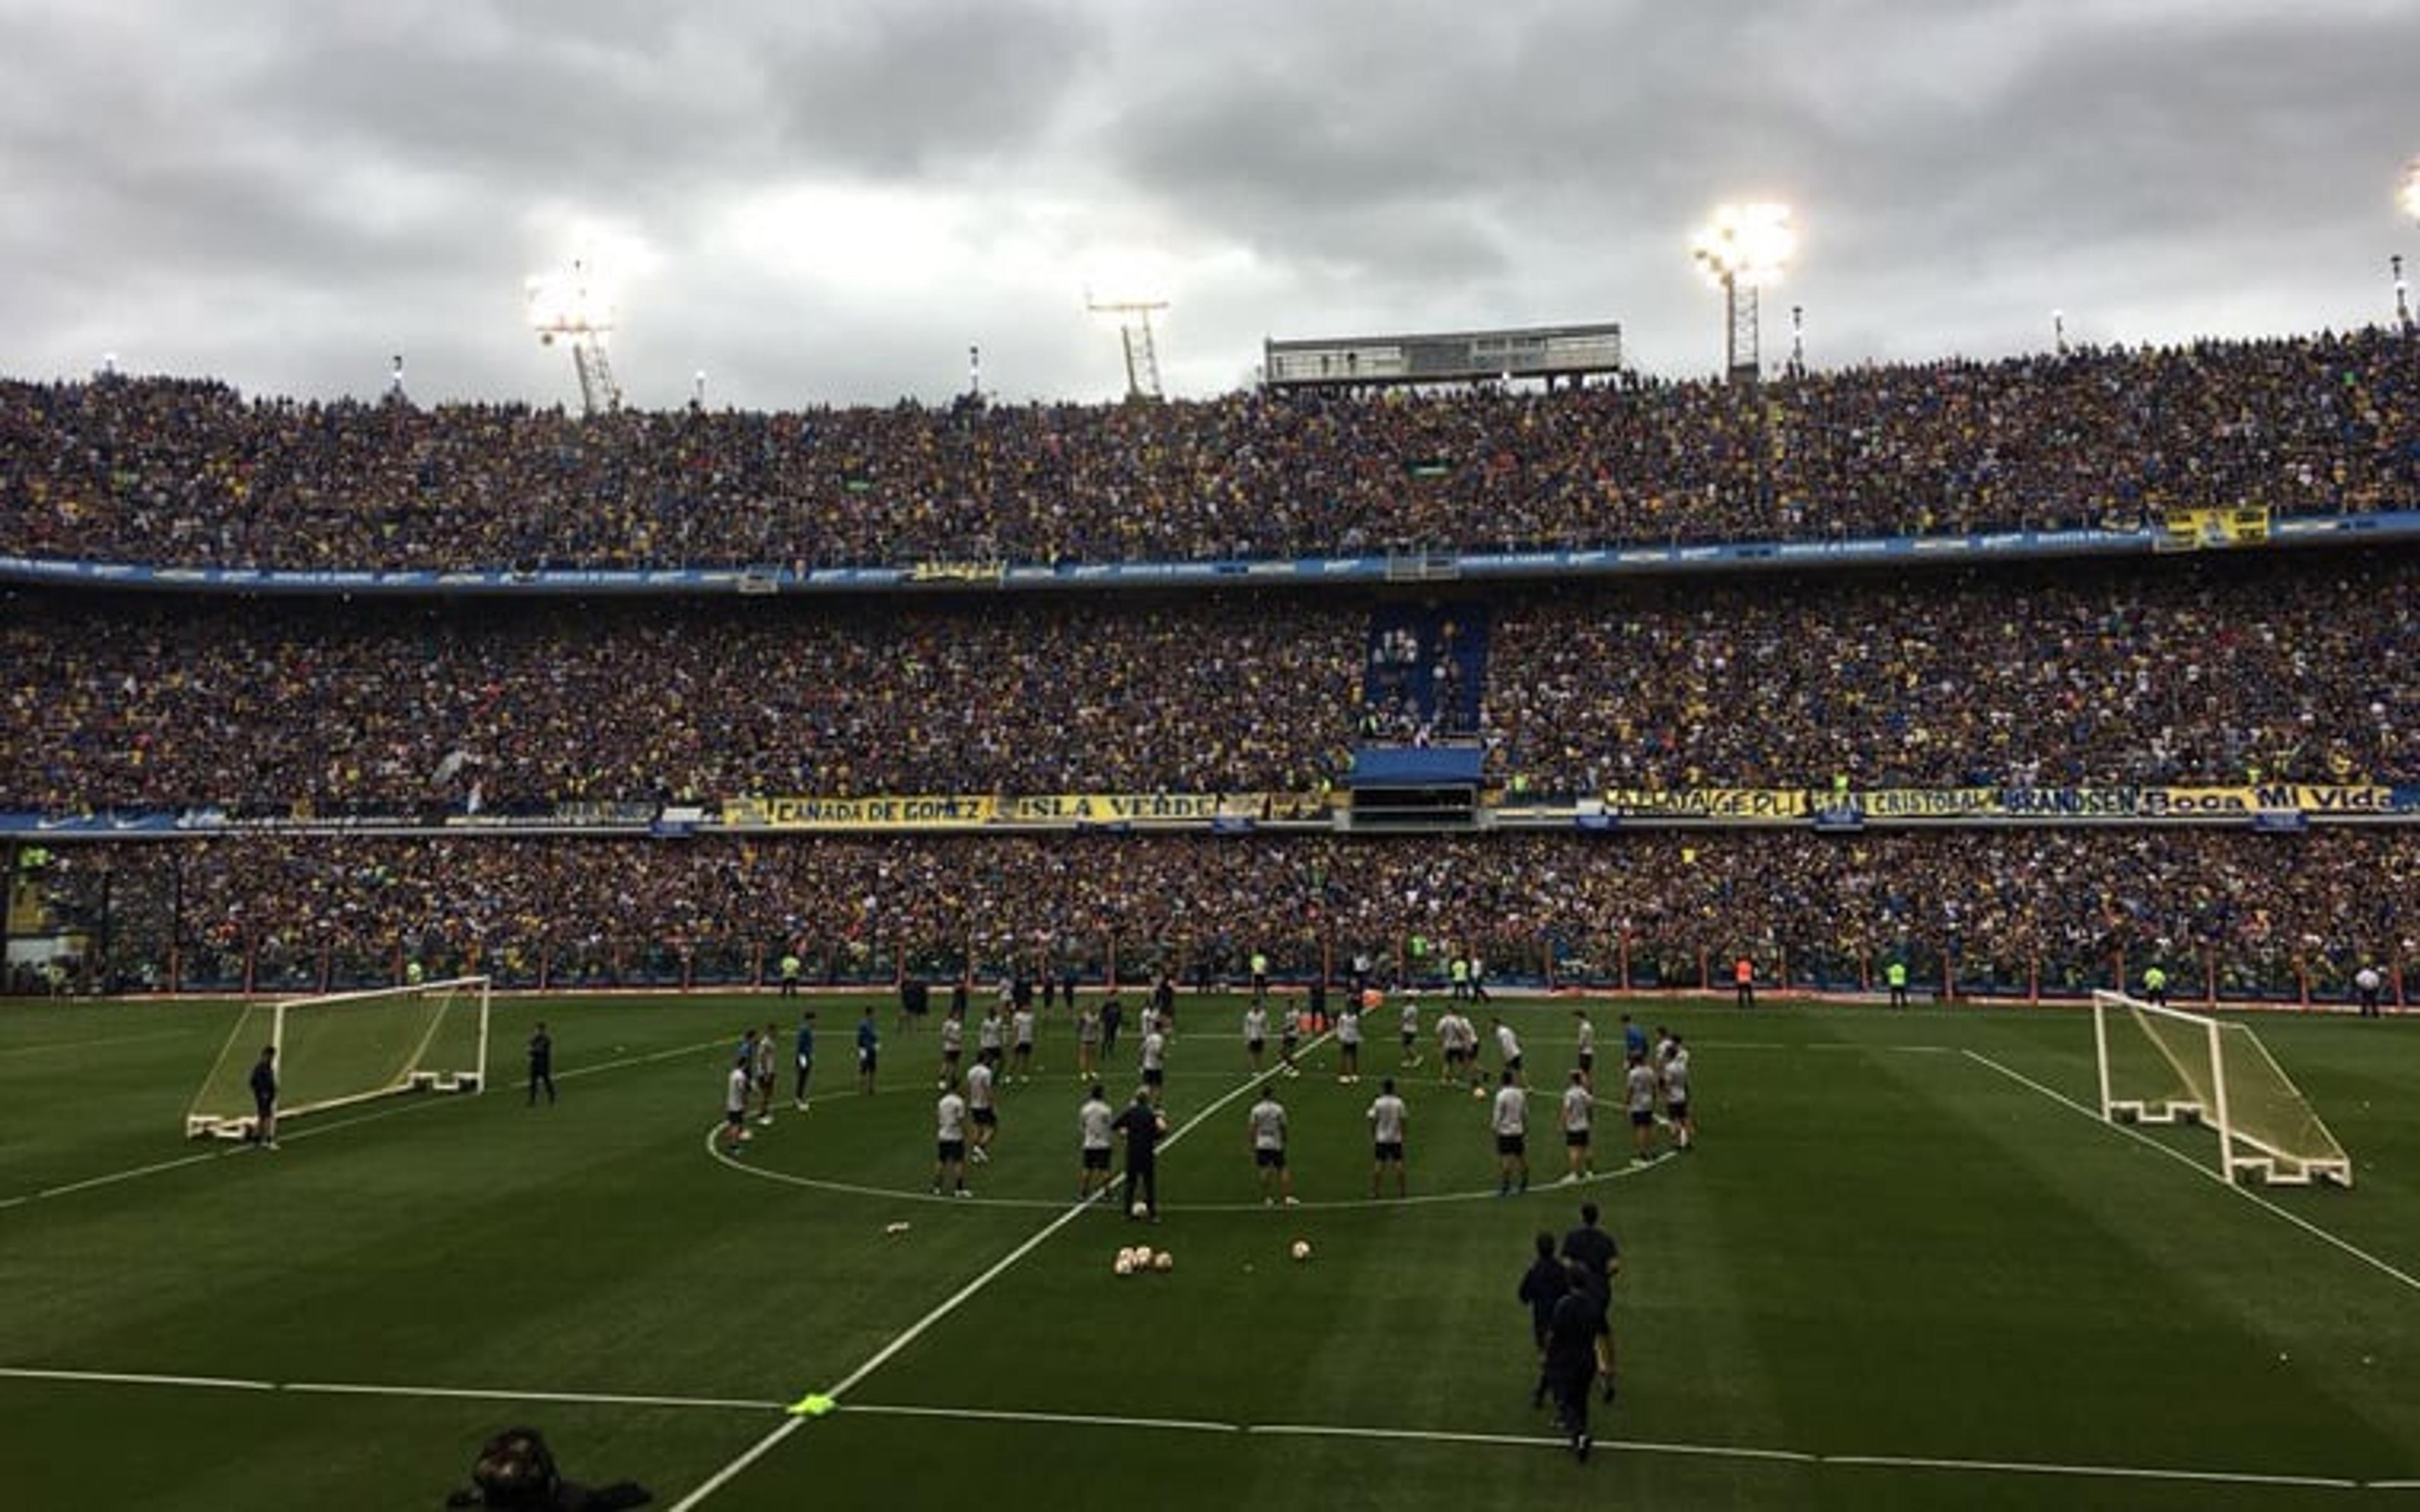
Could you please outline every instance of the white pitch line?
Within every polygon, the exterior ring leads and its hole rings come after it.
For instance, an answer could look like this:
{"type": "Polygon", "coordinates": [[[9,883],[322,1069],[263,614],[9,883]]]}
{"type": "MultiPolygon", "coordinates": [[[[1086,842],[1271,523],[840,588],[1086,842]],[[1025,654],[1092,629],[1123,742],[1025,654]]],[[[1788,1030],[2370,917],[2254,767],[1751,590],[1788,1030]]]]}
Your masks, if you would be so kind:
{"type": "Polygon", "coordinates": [[[2223,1177],[2206,1165],[2134,1128],[2107,1122],[2097,1111],[1982,1054],[1970,1050],[1963,1053],[1977,1062],[2108,1130],[2114,1131],[2174,1160],[2204,1178],[2411,1289],[2420,1292],[2420,1278],[2332,1233],[2262,1196],[2223,1177]]]}
{"type": "Polygon", "coordinates": [[[849,1404],[845,1410],[850,1413],[974,1421],[991,1421],[1233,1434],[1250,1431],[1244,1425],[1200,1420],[970,1408],[941,1408],[902,1405],[849,1404]]]}
{"type": "Polygon", "coordinates": [[[0,1378],[24,1380],[104,1384],[130,1384],[264,1392],[275,1392],[278,1388],[275,1382],[242,1379],[165,1374],[85,1371],[21,1367],[0,1367],[0,1378]]]}
{"type": "Polygon", "coordinates": [[[780,1411],[785,1404],[768,1400],[673,1396],[524,1390],[502,1388],[462,1388],[413,1385],[383,1385],[326,1382],[293,1382],[281,1384],[275,1389],[298,1394],[454,1399],[543,1402],[574,1405],[636,1406],[763,1412],[780,1411]]]}
{"type": "MultiPolygon", "coordinates": [[[[1855,1468],[1935,1470],[1964,1473],[2010,1473],[2167,1482],[2396,1490],[2420,1489],[2420,1480],[2353,1478],[2227,1471],[1930,1457],[1816,1453],[1753,1446],[1612,1439],[1599,1441],[1599,1447],[1631,1454],[1743,1459],[1855,1468]]],[[[782,1411],[784,1403],[749,1398],[335,1382],[291,1382],[188,1375],[0,1366],[0,1380],[422,1399],[462,1399],[706,1410],[755,1414],[782,1411]]],[[[1512,1447],[1565,1447],[1562,1437],[1341,1425],[1231,1423],[1193,1419],[904,1404],[850,1403],[837,1409],[843,1413],[940,1420],[988,1421],[1197,1433],[1462,1443],[1512,1447]]],[[[680,1505],[687,1506],[730,1479],[809,1419],[792,1416],[680,1505]]]]}
{"type": "MultiPolygon", "coordinates": [[[[1076,1202],[900,1334],[823,1395],[838,1399],[1014,1265],[1072,1222],[1097,1209],[1094,1201],[1076,1202]]],[[[806,1420],[802,1417],[790,1418],[672,1507],[670,1512],[689,1512],[783,1440],[806,1420]]],[[[1251,1077],[1214,1101],[1169,1135],[1161,1148],[1171,1148],[1186,1134],[1237,1098],[1261,1085],[1263,1078],[1251,1077]]],[[[1304,1048],[1316,1047],[1322,1036],[1304,1048]]]]}
{"type": "Polygon", "coordinates": [[[1823,1457],[1822,1463],[1859,1467],[1931,1469],[2092,1478],[2110,1478],[2176,1482],[2232,1484],[2358,1489],[2366,1483],[2351,1479],[2315,1476],[2119,1466],[1889,1456],[1834,1455],[1823,1457]]]}
{"type": "Polygon", "coordinates": [[[37,1191],[24,1200],[46,1199],[112,1185],[147,1176],[223,1158],[232,1154],[250,1152],[250,1146],[233,1149],[222,1149],[186,1156],[37,1191]]]}
{"type": "MultiPolygon", "coordinates": [[[[948,1195],[905,1188],[886,1188],[774,1170],[734,1156],[713,1137],[724,1125],[710,1125],[707,1137],[711,1158],[729,1169],[758,1180],[842,1195],[935,1204],[951,1208],[988,1208],[1058,1211],[1066,1204],[1059,1198],[974,1197],[961,1200],[948,1195]]],[[[1301,1201],[1292,1211],[1298,1212],[1354,1211],[1495,1200],[1499,1194],[1490,1187],[1466,1191],[1386,1198],[1353,1198],[1301,1201]]],[[[1674,1157],[1668,1149],[1642,1165],[1624,1165],[1575,1180],[1544,1182],[1534,1189],[1543,1193],[1579,1189],[1644,1175],[1674,1157]]],[[[1164,1213],[1234,1213],[1262,1211],[1265,1203],[1236,1201],[1229,1202],[1163,1204],[1164,1213]]]]}
{"type": "MultiPolygon", "coordinates": [[[[0,1211],[29,1202],[76,1194],[229,1157],[266,1152],[245,1144],[176,1158],[51,1187],[0,1200],[0,1211]]],[[[326,1121],[317,1121],[280,1131],[283,1140],[299,1141],[440,1105],[452,1105],[455,1099],[432,1097],[326,1121]]],[[[566,1080],[699,1053],[721,1042],[714,1041],[563,1072],[560,1079],[566,1080]]]]}
{"type": "Polygon", "coordinates": [[[1435,1442],[1522,1447],[1568,1447],[1568,1440],[1559,1436],[1497,1434],[1446,1430],[1435,1431],[1406,1429],[1289,1424],[1244,1425],[1242,1430],[1249,1434],[1294,1437],[1337,1437],[1370,1440],[1435,1442]]]}

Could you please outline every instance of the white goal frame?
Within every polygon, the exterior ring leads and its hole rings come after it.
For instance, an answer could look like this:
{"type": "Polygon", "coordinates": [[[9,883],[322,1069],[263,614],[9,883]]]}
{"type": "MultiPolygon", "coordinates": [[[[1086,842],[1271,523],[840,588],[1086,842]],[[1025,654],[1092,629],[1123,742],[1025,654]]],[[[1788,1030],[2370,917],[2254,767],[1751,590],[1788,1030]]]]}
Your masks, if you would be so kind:
{"type": "MultiPolygon", "coordinates": [[[[288,1104],[281,1095],[275,1111],[279,1119],[358,1103],[411,1091],[478,1094],[487,1088],[492,988],[491,977],[475,975],[367,990],[281,999],[270,1004],[271,1026],[267,1043],[277,1051],[282,1081],[284,1073],[287,1014],[297,1009],[342,1011],[341,1004],[451,992],[475,995],[477,1047],[475,1067],[468,1071],[412,1071],[400,1080],[344,1095],[288,1104]]],[[[236,1139],[251,1138],[255,1119],[250,1112],[236,1116],[189,1111],[184,1123],[187,1138],[209,1136],[236,1139]]],[[[228,1056],[248,1054],[251,1046],[260,1042],[250,1014],[240,1017],[221,1053],[219,1064],[224,1065],[228,1056]]],[[[442,1015],[432,1018],[410,1061],[416,1063],[443,1023],[442,1015]]]]}
{"type": "Polygon", "coordinates": [[[2322,1179],[2350,1189],[2353,1181],[2350,1158],[2250,1027],[2141,1000],[2118,992],[2097,990],[2091,994],[2101,1117],[2110,1123],[2197,1124],[2213,1129],[2218,1136],[2217,1172],[2223,1180],[2253,1179],[2268,1184],[2306,1185],[2322,1179]],[[2144,1033],[2145,1041],[2174,1069],[2184,1087],[2205,1086],[2211,1090],[2207,1103],[2191,1096],[2158,1103],[2115,1095],[2112,1085],[2109,1018],[2113,1012],[2158,1019],[2184,1026],[2195,1037],[2201,1052],[2188,1061],[2155,1034],[2144,1033]],[[2297,1153],[2283,1149],[2241,1127],[2229,1101],[2227,1029],[2237,1030],[2276,1082],[2299,1103],[2328,1149],[2325,1153],[2297,1153]]]}

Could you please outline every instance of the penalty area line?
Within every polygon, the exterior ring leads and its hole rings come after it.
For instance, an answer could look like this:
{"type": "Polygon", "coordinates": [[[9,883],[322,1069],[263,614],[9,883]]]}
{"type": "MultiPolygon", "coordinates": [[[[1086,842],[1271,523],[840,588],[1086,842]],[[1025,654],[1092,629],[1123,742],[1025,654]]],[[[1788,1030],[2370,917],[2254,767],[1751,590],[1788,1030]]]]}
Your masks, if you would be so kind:
{"type": "Polygon", "coordinates": [[[2410,1289],[2420,1292],[2420,1279],[2262,1196],[2224,1177],[2190,1156],[2153,1138],[2139,1130],[2110,1122],[2090,1107],[1978,1052],[1968,1050],[1963,1055],[1976,1062],[2093,1122],[2173,1160],[2275,1217],[2335,1248],[2410,1289]]]}

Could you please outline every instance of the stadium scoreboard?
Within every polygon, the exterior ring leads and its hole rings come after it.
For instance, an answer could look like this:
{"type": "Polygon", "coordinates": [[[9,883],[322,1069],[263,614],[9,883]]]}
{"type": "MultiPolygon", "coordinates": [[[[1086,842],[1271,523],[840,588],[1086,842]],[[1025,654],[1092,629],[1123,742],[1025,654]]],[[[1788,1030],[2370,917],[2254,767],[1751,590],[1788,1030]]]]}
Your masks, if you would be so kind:
{"type": "Polygon", "coordinates": [[[1264,379],[1271,390],[1421,384],[1464,384],[1509,378],[1567,379],[1575,383],[1587,376],[1622,371],[1621,327],[1617,324],[1591,324],[1452,333],[1388,335],[1264,342],[1264,379]]]}

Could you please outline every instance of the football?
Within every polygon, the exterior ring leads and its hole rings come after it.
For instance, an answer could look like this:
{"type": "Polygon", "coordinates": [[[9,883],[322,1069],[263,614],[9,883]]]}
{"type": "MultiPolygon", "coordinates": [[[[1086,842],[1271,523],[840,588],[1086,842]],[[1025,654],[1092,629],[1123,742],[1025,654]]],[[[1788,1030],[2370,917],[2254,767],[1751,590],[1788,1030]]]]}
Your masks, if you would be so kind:
{"type": "Polygon", "coordinates": [[[1474,1085],[1471,1089],[1471,1094],[1474,1099],[1484,1099],[1486,1091],[1482,1085],[1474,1085]]]}
{"type": "Polygon", "coordinates": [[[1152,1260],[1152,1267],[1156,1272],[1166,1273],[1172,1270],[1172,1257],[1169,1252],[1162,1250],[1155,1254],[1152,1260]]]}
{"type": "Polygon", "coordinates": [[[1133,1259],[1129,1253],[1122,1252],[1113,1260],[1113,1270],[1115,1273],[1122,1276],[1130,1274],[1134,1269],[1133,1259]]]}
{"type": "Polygon", "coordinates": [[[1291,1245],[1291,1257],[1297,1261],[1303,1261],[1309,1259],[1312,1248],[1307,1240],[1297,1240],[1291,1245]]]}
{"type": "Polygon", "coordinates": [[[1148,1246],[1139,1246],[1133,1251],[1132,1257],[1134,1266],[1138,1270],[1149,1269],[1154,1263],[1154,1253],[1148,1246]]]}
{"type": "Polygon", "coordinates": [[[1149,1216],[1149,1209],[1147,1203],[1140,1201],[1136,1201],[1129,1210],[1133,1218],[1141,1219],[1149,1216]]]}

